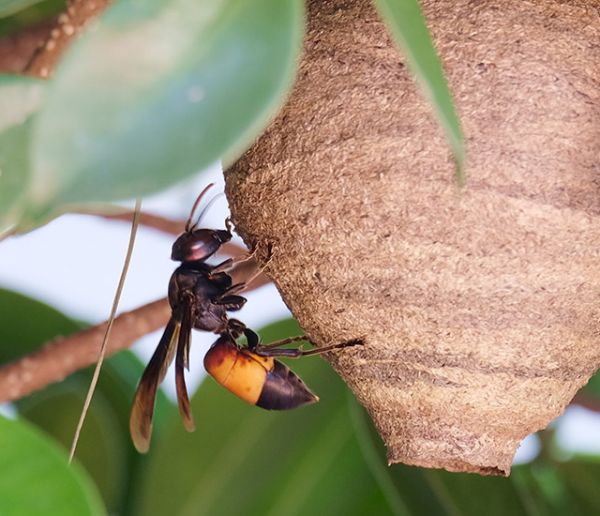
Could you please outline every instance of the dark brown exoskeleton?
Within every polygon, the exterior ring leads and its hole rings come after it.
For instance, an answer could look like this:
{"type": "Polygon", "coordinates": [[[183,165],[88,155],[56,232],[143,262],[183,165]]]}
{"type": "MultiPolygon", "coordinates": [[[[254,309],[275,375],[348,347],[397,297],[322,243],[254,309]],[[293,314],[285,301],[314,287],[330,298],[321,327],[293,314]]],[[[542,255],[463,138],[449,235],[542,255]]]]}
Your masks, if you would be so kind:
{"type": "Polygon", "coordinates": [[[148,451],[152,428],[152,419],[157,389],[174,357],[178,404],[185,428],[190,432],[195,428],[184,376],[184,369],[188,368],[191,328],[212,332],[220,335],[207,354],[204,361],[206,370],[222,385],[242,399],[263,408],[277,410],[294,408],[318,400],[299,377],[274,357],[294,358],[322,353],[340,348],[362,343],[360,338],[326,347],[305,351],[301,349],[280,349],[283,345],[300,340],[308,340],[304,337],[294,337],[265,345],[261,344],[258,335],[238,320],[230,318],[227,312],[240,310],[247,300],[238,294],[246,288],[247,283],[234,284],[228,272],[238,263],[249,258],[229,259],[217,265],[211,265],[205,262],[232,238],[230,221],[226,221],[226,230],[196,228],[207,207],[203,210],[196,223],[192,224],[193,215],[199,203],[212,184],[207,186],[199,196],[186,223],[185,232],[178,237],[172,248],[172,259],[183,263],[171,275],[168,294],[172,314],[158,345],[141,378],[135,394],[130,420],[130,430],[135,447],[142,453],[148,451]],[[242,335],[246,336],[247,346],[240,346],[235,340],[242,335]]]}
{"type": "Polygon", "coordinates": [[[172,274],[169,284],[168,296],[172,314],[159,343],[141,378],[135,394],[130,420],[130,430],[134,444],[141,453],[148,450],[152,427],[152,419],[157,389],[174,357],[178,403],[186,429],[192,431],[195,427],[191,413],[183,369],[188,367],[191,328],[220,334],[232,331],[236,336],[245,329],[244,323],[228,317],[227,312],[241,309],[247,299],[235,294],[244,288],[243,284],[232,285],[232,277],[226,272],[234,265],[235,260],[229,259],[217,265],[210,265],[205,261],[215,254],[221,246],[232,239],[231,227],[228,221],[225,230],[196,228],[206,209],[200,214],[197,223],[191,224],[194,212],[206,192],[213,184],[209,184],[202,192],[193,207],[184,232],[177,238],[172,247],[172,260],[183,262],[172,274]]]}

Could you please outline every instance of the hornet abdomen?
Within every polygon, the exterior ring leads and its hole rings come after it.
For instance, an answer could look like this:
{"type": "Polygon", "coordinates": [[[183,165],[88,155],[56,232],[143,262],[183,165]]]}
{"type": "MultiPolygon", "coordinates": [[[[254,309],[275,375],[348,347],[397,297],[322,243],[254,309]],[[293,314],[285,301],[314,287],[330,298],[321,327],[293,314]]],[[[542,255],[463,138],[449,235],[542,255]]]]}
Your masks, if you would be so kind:
{"type": "Polygon", "coordinates": [[[292,409],[305,404],[317,402],[318,398],[295,373],[282,363],[270,357],[264,357],[256,354],[244,348],[239,348],[228,335],[223,335],[218,339],[205,356],[204,363],[207,372],[219,383],[231,392],[248,403],[270,410],[281,410],[292,409]]]}

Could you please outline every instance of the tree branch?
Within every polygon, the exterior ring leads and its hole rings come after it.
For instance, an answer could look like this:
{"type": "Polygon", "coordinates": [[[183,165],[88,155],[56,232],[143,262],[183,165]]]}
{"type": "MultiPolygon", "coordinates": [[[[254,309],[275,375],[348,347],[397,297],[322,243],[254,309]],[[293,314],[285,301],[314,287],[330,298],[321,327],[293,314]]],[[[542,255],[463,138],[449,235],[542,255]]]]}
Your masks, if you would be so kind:
{"type": "Polygon", "coordinates": [[[109,4],[109,0],[69,0],[67,9],[57,17],[34,26],[24,28],[13,34],[0,38],[0,72],[7,73],[23,73],[40,78],[47,78],[52,72],[65,51],[73,40],[82,32],[89,22],[100,14],[109,4]]]}
{"type": "MultiPolygon", "coordinates": [[[[0,402],[6,402],[18,399],[44,387],[49,384],[60,381],[73,372],[97,362],[99,350],[106,330],[107,321],[75,334],[49,342],[36,351],[0,368],[0,402]]],[[[130,312],[123,313],[115,319],[111,339],[106,350],[108,355],[129,347],[139,338],[164,326],[169,318],[171,312],[167,299],[162,299],[145,305],[130,312]]]]}
{"type": "MultiPolygon", "coordinates": [[[[177,236],[183,232],[185,225],[185,221],[169,219],[158,215],[147,213],[141,213],[140,218],[140,224],[163,232],[177,236]]],[[[101,217],[109,220],[113,220],[127,222],[131,221],[132,214],[129,210],[125,212],[112,214],[97,214],[101,217]]]]}
{"type": "Polygon", "coordinates": [[[101,13],[109,4],[108,0],[69,0],[67,10],[58,17],[54,26],[42,46],[40,46],[24,69],[25,73],[36,77],[47,78],[54,70],[63,53],[74,39],[83,31],[87,24],[101,13]]]}
{"type": "Polygon", "coordinates": [[[26,28],[10,35],[0,38],[0,73],[21,73],[36,51],[48,38],[52,29],[52,22],[47,22],[42,24],[26,28]]]}

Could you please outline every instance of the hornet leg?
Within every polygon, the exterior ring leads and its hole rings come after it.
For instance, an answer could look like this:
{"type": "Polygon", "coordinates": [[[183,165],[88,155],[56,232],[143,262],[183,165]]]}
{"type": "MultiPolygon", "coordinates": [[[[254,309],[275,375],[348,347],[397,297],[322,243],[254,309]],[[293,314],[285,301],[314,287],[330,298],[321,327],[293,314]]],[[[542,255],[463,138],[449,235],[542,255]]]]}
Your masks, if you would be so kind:
{"type": "Polygon", "coordinates": [[[300,348],[292,348],[282,349],[277,347],[296,340],[308,340],[304,337],[296,338],[292,337],[292,338],[279,341],[266,345],[258,345],[251,351],[260,356],[269,357],[281,357],[296,358],[326,353],[334,350],[352,346],[365,344],[364,343],[363,339],[353,339],[329,346],[307,350],[300,348]]]}
{"type": "Polygon", "coordinates": [[[213,301],[213,304],[223,306],[228,311],[237,311],[241,309],[247,301],[245,297],[233,295],[229,295],[224,297],[220,297],[213,301]]]}
{"type": "Polygon", "coordinates": [[[236,294],[244,291],[256,278],[262,274],[264,270],[269,264],[272,254],[271,246],[269,244],[268,249],[268,257],[266,263],[259,268],[255,260],[241,267],[234,269],[233,266],[241,263],[248,262],[253,259],[257,251],[257,248],[250,254],[243,258],[234,258],[227,260],[221,264],[217,265],[210,273],[215,274],[227,270],[231,277],[238,279],[243,279],[229,288],[228,290],[222,293],[219,297],[236,294]]]}
{"type": "Polygon", "coordinates": [[[244,253],[242,255],[227,259],[220,263],[215,266],[208,275],[210,279],[210,277],[221,272],[229,272],[237,265],[253,259],[255,253],[244,253]]]}

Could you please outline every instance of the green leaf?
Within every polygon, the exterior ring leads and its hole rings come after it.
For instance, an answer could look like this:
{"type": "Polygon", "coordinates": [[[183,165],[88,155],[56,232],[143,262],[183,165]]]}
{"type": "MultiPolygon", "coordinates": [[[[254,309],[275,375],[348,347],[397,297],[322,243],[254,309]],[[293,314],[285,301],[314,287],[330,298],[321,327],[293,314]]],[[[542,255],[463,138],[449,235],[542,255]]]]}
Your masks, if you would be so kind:
{"type": "MultiPolygon", "coordinates": [[[[129,467],[127,463],[129,448],[125,432],[111,403],[104,395],[101,389],[97,389],[78,443],[76,458],[94,480],[107,508],[112,512],[117,512],[126,494],[123,489],[126,484],[129,467]]],[[[44,430],[61,444],[65,451],[70,448],[77,422],[82,409],[89,381],[84,381],[83,375],[76,375],[76,378],[71,378],[59,384],[54,385],[19,402],[18,407],[20,415],[44,430]]]]}
{"type": "Polygon", "coordinates": [[[600,458],[591,456],[577,456],[570,460],[565,462],[553,460],[551,454],[546,453],[541,455],[539,459],[530,465],[515,467],[513,473],[513,478],[521,487],[521,491],[528,497],[532,510],[532,514],[561,516],[565,514],[586,516],[600,513],[600,494],[597,487],[600,482],[600,458]]]}
{"type": "Polygon", "coordinates": [[[397,466],[387,466],[385,458],[385,448],[365,410],[349,395],[348,403],[353,425],[357,434],[361,448],[367,464],[386,496],[391,506],[395,508],[395,513],[404,515],[424,513],[429,514],[448,514],[444,507],[444,503],[435,496],[431,496],[431,491],[426,479],[417,468],[406,467],[403,476],[391,473],[392,468],[398,469],[397,466]]]}
{"type": "Polygon", "coordinates": [[[474,516],[482,514],[502,516],[506,514],[517,515],[526,515],[531,514],[526,503],[522,498],[520,491],[511,478],[507,478],[484,476],[462,473],[451,473],[444,471],[438,471],[424,470],[425,474],[434,489],[438,490],[440,494],[446,501],[446,507],[454,509],[450,511],[457,514],[474,516]]]}
{"type": "Polygon", "coordinates": [[[361,438],[361,443],[369,465],[390,500],[395,500],[395,506],[403,506],[403,512],[407,514],[472,515],[488,514],[501,516],[505,514],[518,515],[535,514],[529,510],[529,504],[523,498],[520,488],[510,478],[486,477],[471,474],[457,473],[413,467],[397,464],[388,467],[384,465],[385,451],[383,444],[366,413],[355,401],[351,400],[350,404],[354,424],[361,438]]]}
{"type": "MultiPolygon", "coordinates": [[[[32,0],[26,4],[30,6],[7,17],[0,17],[0,37],[15,33],[25,28],[34,26],[59,14],[66,9],[66,0],[32,0]]],[[[18,3],[20,4],[20,0],[8,0],[7,6],[18,3]]],[[[21,4],[25,6],[25,1],[21,4]]]]}
{"type": "Polygon", "coordinates": [[[581,514],[596,514],[600,513],[600,491],[598,488],[600,481],[600,458],[596,457],[579,457],[574,460],[563,463],[559,467],[562,478],[567,488],[574,500],[581,514]]]}
{"type": "Polygon", "coordinates": [[[37,3],[42,0],[0,0],[0,18],[6,17],[12,15],[33,5],[37,3]]]}
{"type": "Polygon", "coordinates": [[[39,107],[43,98],[44,82],[34,79],[16,76],[0,76],[0,232],[15,224],[26,200],[26,194],[30,179],[29,146],[29,139],[31,127],[31,116],[39,107]]]}
{"type": "MultiPolygon", "coordinates": [[[[129,499],[130,482],[140,459],[130,443],[128,425],[131,400],[136,384],[143,370],[143,364],[131,353],[126,351],[110,358],[105,362],[93,400],[81,434],[76,457],[96,482],[108,509],[113,513],[125,513],[129,499]]],[[[42,344],[54,338],[80,330],[83,326],[48,306],[16,293],[0,289],[0,362],[8,362],[37,349],[42,344]]],[[[91,368],[72,375],[62,382],[48,387],[16,402],[20,414],[43,429],[69,449],[91,378],[91,368]]],[[[158,434],[165,419],[174,409],[160,392],[157,401],[159,416],[156,427],[158,434]]]]}
{"type": "Polygon", "coordinates": [[[58,336],[68,335],[83,328],[81,324],[74,321],[58,311],[45,304],[15,292],[0,288],[0,363],[5,363],[36,350],[40,345],[58,336]]]}
{"type": "Polygon", "coordinates": [[[405,56],[412,71],[420,85],[422,90],[431,103],[442,127],[452,150],[456,165],[456,176],[460,186],[464,184],[465,145],[461,127],[440,61],[434,47],[428,30],[417,0],[374,0],[376,5],[397,43],[405,56]]]}
{"type": "Polygon", "coordinates": [[[600,480],[600,460],[596,457],[579,457],[573,461],[544,463],[537,462],[513,467],[510,478],[490,477],[412,467],[397,464],[386,468],[383,464],[384,447],[365,411],[352,399],[349,404],[357,432],[361,437],[361,443],[370,468],[394,506],[403,508],[403,513],[416,514],[456,515],[475,516],[486,514],[502,516],[506,514],[540,516],[569,514],[574,515],[600,514],[600,495],[597,487],[600,480]]]}
{"type": "Polygon", "coordinates": [[[541,515],[559,516],[565,514],[580,514],[575,508],[574,500],[569,492],[566,484],[560,473],[558,463],[549,463],[538,460],[531,464],[518,466],[514,468],[511,474],[512,480],[519,488],[530,509],[530,514],[541,515]]]}
{"type": "Polygon", "coordinates": [[[587,395],[590,395],[596,398],[600,398],[600,370],[593,375],[581,391],[587,395]]]}
{"type": "Polygon", "coordinates": [[[103,15],[93,30],[87,32],[71,48],[58,69],[49,87],[48,98],[35,124],[33,154],[35,174],[34,217],[46,216],[60,206],[133,197],[157,191],[194,173],[221,158],[228,162],[238,156],[263,129],[282,102],[291,85],[300,49],[303,24],[303,3],[299,0],[258,0],[251,2],[236,0],[118,0],[103,15]]]}
{"type": "Polygon", "coordinates": [[[96,491],[82,470],[75,464],[69,467],[65,453],[61,450],[48,438],[23,421],[13,421],[0,417],[0,440],[2,447],[0,455],[0,513],[4,516],[26,516],[42,514],[54,514],[64,516],[100,515],[105,513],[96,491]]]}
{"type": "MultiPolygon", "coordinates": [[[[292,362],[291,366],[321,398],[320,403],[290,411],[270,412],[246,404],[208,378],[191,401],[198,427],[195,433],[186,434],[178,417],[160,437],[153,440],[134,513],[145,516],[171,514],[199,516],[203,514],[286,515],[304,514],[339,515],[389,514],[391,509],[365,463],[352,427],[346,404],[347,388],[322,359],[314,357],[292,362]]],[[[287,321],[269,327],[261,332],[265,342],[302,333],[297,324],[287,321]]],[[[192,353],[192,361],[201,359],[192,353]]]]}
{"type": "MultiPolygon", "coordinates": [[[[105,362],[78,444],[76,458],[85,468],[94,480],[109,511],[116,514],[126,514],[131,499],[130,492],[134,487],[135,473],[142,459],[131,444],[128,427],[132,395],[143,370],[143,365],[130,351],[124,351],[110,358],[105,362]]],[[[46,431],[69,450],[92,375],[92,368],[74,374],[59,384],[52,385],[40,392],[35,393],[17,403],[20,414],[46,431]]],[[[166,418],[176,411],[161,391],[157,397],[157,410],[156,432],[159,436],[166,418]]]]}

